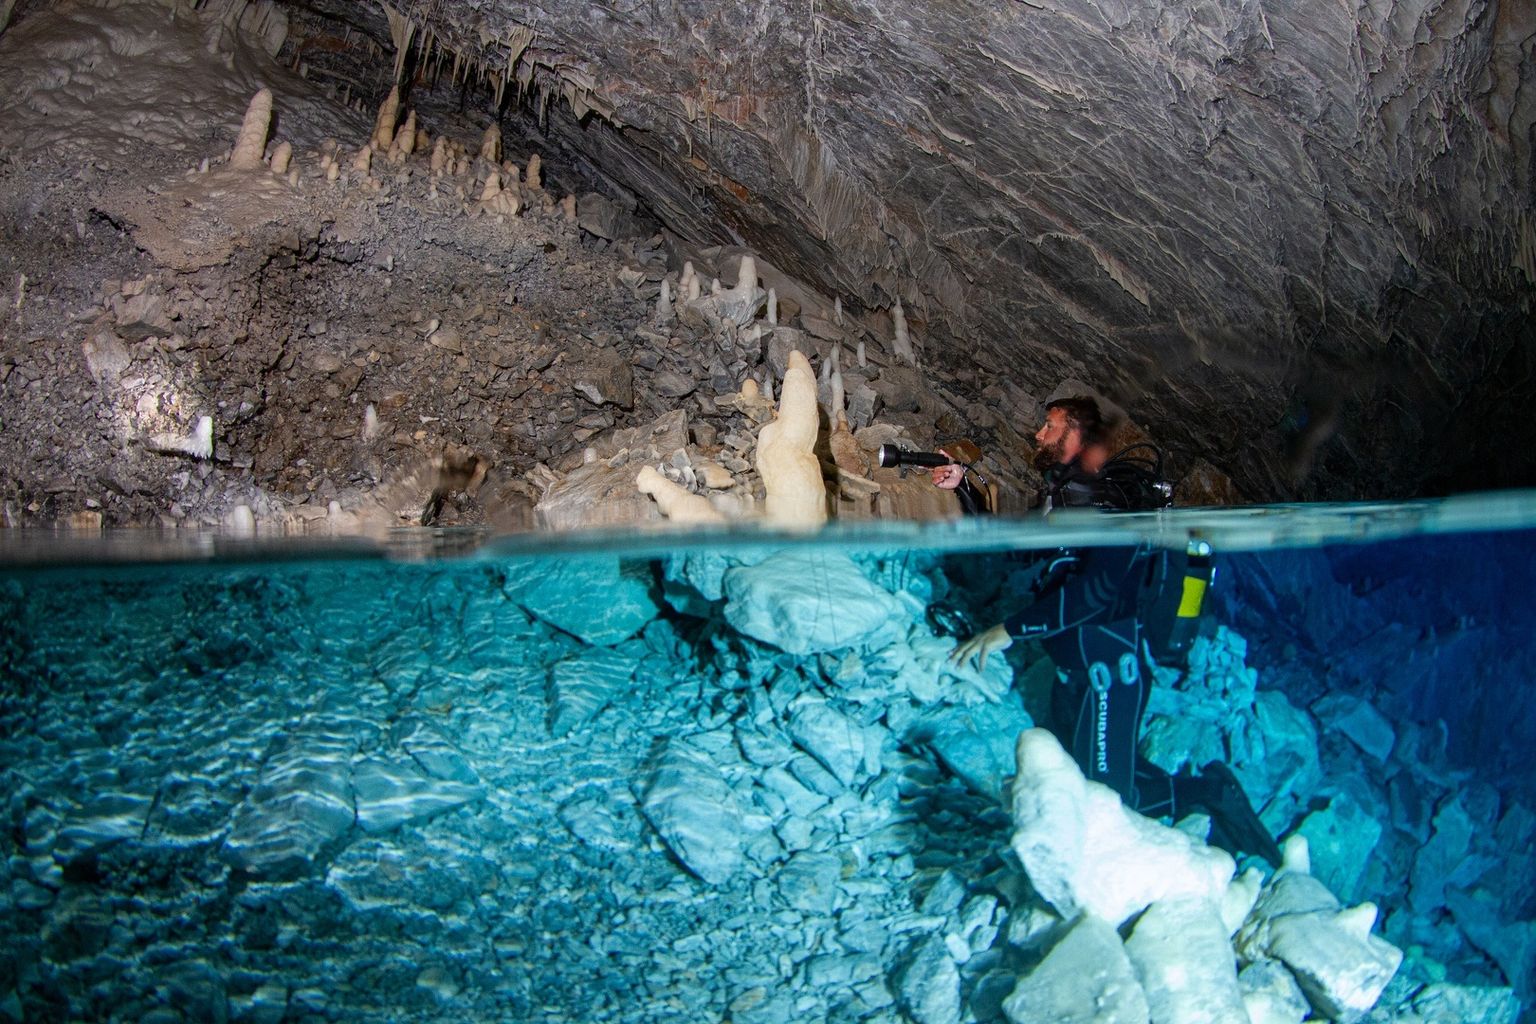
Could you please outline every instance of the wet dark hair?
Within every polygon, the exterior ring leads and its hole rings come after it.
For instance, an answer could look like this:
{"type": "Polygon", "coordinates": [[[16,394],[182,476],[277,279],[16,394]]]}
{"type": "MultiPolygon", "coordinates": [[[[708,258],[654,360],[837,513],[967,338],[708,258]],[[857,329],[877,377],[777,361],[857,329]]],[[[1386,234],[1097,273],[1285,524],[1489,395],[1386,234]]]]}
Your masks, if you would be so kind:
{"type": "Polygon", "coordinates": [[[1069,428],[1080,430],[1083,446],[1102,442],[1105,436],[1106,426],[1096,401],[1091,397],[1083,396],[1056,399],[1045,406],[1046,414],[1055,409],[1060,409],[1065,415],[1069,428]]]}

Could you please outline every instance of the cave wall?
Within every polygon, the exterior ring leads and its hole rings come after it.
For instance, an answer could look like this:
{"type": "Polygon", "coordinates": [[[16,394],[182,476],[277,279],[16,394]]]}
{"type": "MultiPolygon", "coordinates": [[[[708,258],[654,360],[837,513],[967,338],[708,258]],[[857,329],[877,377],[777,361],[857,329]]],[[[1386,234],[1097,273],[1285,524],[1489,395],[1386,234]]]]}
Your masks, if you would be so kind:
{"type": "Polygon", "coordinates": [[[997,374],[1037,391],[1073,376],[1104,390],[1169,444],[1212,460],[1253,497],[1390,496],[1536,481],[1530,456],[1490,460],[1489,438],[1523,430],[1533,336],[1528,317],[1536,266],[1531,187],[1533,9],[1524,3],[1467,1],[1348,4],[1209,0],[1189,5],[1072,1],[1025,4],[849,0],[766,3],[667,0],[606,7],[549,0],[541,3],[404,4],[395,15],[414,24],[421,72],[439,74],[456,58],[473,66],[511,114],[528,112],[552,141],[598,166],[674,231],[697,242],[741,242],[863,312],[877,315],[901,297],[926,360],[980,386],[997,374]]]}

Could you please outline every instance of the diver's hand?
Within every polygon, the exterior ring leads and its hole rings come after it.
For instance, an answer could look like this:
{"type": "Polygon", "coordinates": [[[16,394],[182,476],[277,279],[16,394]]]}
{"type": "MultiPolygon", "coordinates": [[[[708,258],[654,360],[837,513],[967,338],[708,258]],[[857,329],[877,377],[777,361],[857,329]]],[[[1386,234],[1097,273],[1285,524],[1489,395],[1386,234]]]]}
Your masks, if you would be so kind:
{"type": "MultiPolygon", "coordinates": [[[[930,471],[932,482],[941,489],[954,490],[959,486],[964,477],[965,467],[959,464],[953,463],[943,466],[931,467],[930,471]]],[[[946,451],[939,449],[939,453],[948,457],[953,457],[946,451]]]]}
{"type": "Polygon", "coordinates": [[[1011,646],[1013,640],[1003,624],[998,624],[958,645],[948,658],[951,664],[962,666],[973,657],[976,659],[976,669],[984,672],[988,657],[992,652],[1004,650],[1011,646]]]}

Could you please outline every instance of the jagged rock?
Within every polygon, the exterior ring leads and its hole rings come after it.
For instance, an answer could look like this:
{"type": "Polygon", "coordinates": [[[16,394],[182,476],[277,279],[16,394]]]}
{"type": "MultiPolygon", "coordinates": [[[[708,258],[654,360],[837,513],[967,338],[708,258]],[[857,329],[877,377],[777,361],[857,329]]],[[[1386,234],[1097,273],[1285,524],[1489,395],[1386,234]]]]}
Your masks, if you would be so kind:
{"type": "Polygon", "coordinates": [[[1089,912],[1078,917],[1035,968],[1022,978],[1002,1006],[1012,1024],[1035,1024],[1046,1021],[1056,1024],[1148,1024],[1150,1017],[1148,1003],[1117,933],[1109,924],[1089,912]]]}
{"type": "Polygon", "coordinates": [[[743,866],[742,816],[733,794],[716,767],[701,754],[677,742],[669,741],[659,757],[647,784],[642,805],[643,814],[682,864],[707,883],[718,885],[727,881],[743,866]]]}
{"type": "Polygon", "coordinates": [[[1333,892],[1342,899],[1354,899],[1368,861],[1382,836],[1383,826],[1371,813],[1346,792],[1333,797],[1326,806],[1307,815],[1295,828],[1295,832],[1308,838],[1313,873],[1333,892]]]}
{"type": "Polygon", "coordinates": [[[1300,1024],[1311,1012],[1304,993],[1291,973],[1280,963],[1270,960],[1262,960],[1247,965],[1238,973],[1238,983],[1251,1024],[1300,1024]]]}
{"type": "Polygon", "coordinates": [[[839,883],[843,869],[842,859],[832,852],[819,853],[802,851],[789,858],[776,876],[781,895],[791,906],[805,913],[827,917],[833,915],[838,903],[839,883]]]}
{"type": "Polygon", "coordinates": [[[508,581],[508,594],[534,616],[582,639],[587,644],[614,646],[636,633],[659,613],[654,580],[647,563],[629,562],[610,556],[582,556],[549,565],[537,580],[508,581]]]}
{"type": "Polygon", "coordinates": [[[610,404],[626,409],[632,408],[634,404],[634,388],[633,373],[629,362],[619,353],[609,348],[595,353],[590,360],[570,372],[573,387],[596,405],[610,404]]]}
{"type": "Polygon", "coordinates": [[[1509,988],[1456,985],[1442,982],[1428,985],[1413,997],[1411,1006],[1415,1017],[1398,1017],[1412,1024],[1451,1024],[1457,1022],[1484,1024],[1513,1024],[1519,1018],[1520,1002],[1509,988]]]}
{"type": "Polygon", "coordinates": [[[627,650],[585,650],[580,655],[559,662],[550,671],[549,696],[549,726],[552,735],[561,736],[588,721],[616,696],[621,694],[636,670],[636,659],[627,650]]]}
{"type": "Polygon", "coordinates": [[[82,344],[82,353],[86,361],[88,372],[102,384],[115,383],[119,376],[131,365],[131,355],[116,334],[110,330],[98,330],[88,336],[82,344]]]}
{"type": "Polygon", "coordinates": [[[355,796],[357,824],[366,832],[377,833],[391,830],[409,822],[427,819],[485,796],[483,787],[433,778],[424,774],[413,766],[370,757],[352,767],[352,785],[355,796]]]}
{"type": "Polygon", "coordinates": [[[812,755],[845,786],[853,786],[864,757],[863,733],[851,720],[822,700],[808,700],[792,709],[786,730],[800,747],[812,755]]]}
{"type": "Polygon", "coordinates": [[[1357,1020],[1372,1008],[1401,963],[1402,951],[1369,932],[1376,919],[1376,907],[1367,903],[1344,911],[1325,886],[1310,875],[1306,839],[1294,835],[1285,844],[1285,865],[1264,887],[1254,908],[1234,939],[1238,952],[1248,960],[1275,959],[1284,963],[1297,979],[1314,1010],[1321,1015],[1347,1022],[1357,1020]]]}
{"type": "Polygon", "coordinates": [[[959,972],[942,938],[934,934],[918,946],[896,980],[900,1001],[908,1016],[917,1024],[957,1024],[961,1013],[959,972]]]}
{"type": "Polygon", "coordinates": [[[834,650],[867,642],[907,621],[910,613],[895,597],[870,582],[848,556],[832,551],[786,549],[756,565],[731,568],[724,574],[725,618],[737,630],[789,653],[800,654],[834,650]]]}
{"type": "Polygon", "coordinates": [[[633,848],[637,843],[640,824],[634,806],[606,792],[595,794],[589,792],[569,800],[559,808],[558,817],[577,838],[597,848],[612,851],[621,851],[633,848]]]}
{"type": "Polygon", "coordinates": [[[975,791],[1001,801],[1006,798],[1007,784],[1015,769],[1014,751],[1019,735],[1034,724],[1026,712],[1017,693],[1011,689],[996,703],[984,702],[966,706],[944,706],[925,714],[903,733],[904,743],[928,746],[946,767],[975,791]]]}
{"type": "Polygon", "coordinates": [[[1217,906],[1204,899],[1177,899],[1152,903],[1137,920],[1124,948],[1142,988],[1153,1020],[1165,1024],[1251,1024],[1239,989],[1236,965],[1227,930],[1217,906]]]}
{"type": "Polygon", "coordinates": [[[262,877],[279,878],[297,877],[313,868],[323,853],[351,830],[356,817],[351,784],[351,760],[358,743],[343,727],[331,730],[319,722],[305,731],[281,739],[267,758],[258,781],[236,813],[221,853],[233,866],[262,877]]]}
{"type": "Polygon", "coordinates": [[[1345,694],[1335,694],[1323,698],[1312,705],[1311,711],[1326,728],[1342,733],[1365,752],[1383,764],[1391,754],[1396,738],[1390,723],[1367,701],[1345,694]]]}

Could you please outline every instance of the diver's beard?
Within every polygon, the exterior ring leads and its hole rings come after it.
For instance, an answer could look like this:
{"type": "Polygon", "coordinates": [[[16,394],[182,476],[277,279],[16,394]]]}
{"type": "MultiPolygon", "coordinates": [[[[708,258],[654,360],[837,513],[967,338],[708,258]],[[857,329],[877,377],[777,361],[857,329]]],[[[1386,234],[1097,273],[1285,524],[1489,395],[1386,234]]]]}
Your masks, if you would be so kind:
{"type": "Polygon", "coordinates": [[[1032,460],[1033,469],[1043,474],[1061,463],[1061,447],[1057,445],[1042,445],[1036,452],[1032,460]]]}

